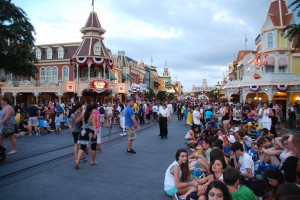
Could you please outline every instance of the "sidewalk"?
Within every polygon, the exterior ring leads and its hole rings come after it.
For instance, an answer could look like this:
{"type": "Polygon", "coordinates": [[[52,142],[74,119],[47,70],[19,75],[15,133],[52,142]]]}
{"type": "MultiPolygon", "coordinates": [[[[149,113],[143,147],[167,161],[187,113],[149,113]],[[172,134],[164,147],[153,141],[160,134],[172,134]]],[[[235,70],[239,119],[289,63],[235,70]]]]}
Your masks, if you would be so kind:
{"type": "MultiPolygon", "coordinates": [[[[110,143],[104,144],[103,151],[97,154],[97,158],[98,164],[94,166],[89,165],[90,155],[87,156],[89,162],[81,163],[79,171],[75,169],[73,155],[64,159],[38,167],[20,176],[1,181],[0,192],[3,199],[55,199],[65,199],[67,194],[68,199],[101,199],[105,200],[130,199],[152,199],[168,200],[172,199],[164,194],[163,187],[164,175],[167,168],[174,160],[176,151],[179,147],[186,148],[183,139],[186,133],[191,128],[182,122],[178,122],[174,117],[172,122],[169,126],[169,134],[168,139],[160,139],[159,134],[159,129],[157,124],[150,128],[146,125],[142,126],[142,130],[137,133],[137,140],[133,143],[133,147],[137,152],[137,154],[129,154],[126,152],[127,142],[127,136],[114,140],[110,143]]],[[[73,144],[73,140],[71,136],[66,134],[46,136],[18,138],[18,153],[10,156],[18,156],[24,153],[30,153],[41,150],[50,149],[62,145],[73,144]],[[23,146],[26,142],[27,147],[23,146]],[[26,149],[36,147],[30,150],[26,149]]],[[[1,172],[3,168],[8,166],[1,166],[1,172]]]]}

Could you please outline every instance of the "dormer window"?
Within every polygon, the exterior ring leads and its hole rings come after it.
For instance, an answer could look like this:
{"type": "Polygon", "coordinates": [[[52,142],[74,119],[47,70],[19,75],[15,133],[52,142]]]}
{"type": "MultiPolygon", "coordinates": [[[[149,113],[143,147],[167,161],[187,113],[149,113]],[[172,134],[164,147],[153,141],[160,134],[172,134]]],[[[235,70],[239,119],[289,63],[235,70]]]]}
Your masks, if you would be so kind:
{"type": "Polygon", "coordinates": [[[94,44],[94,55],[101,55],[101,46],[100,42],[98,42],[94,44]]]}
{"type": "Polygon", "coordinates": [[[38,47],[36,50],[36,59],[41,60],[41,51],[38,47]]]}
{"type": "Polygon", "coordinates": [[[47,53],[47,59],[52,59],[53,53],[52,49],[49,47],[48,47],[46,51],[47,53]]]}
{"type": "Polygon", "coordinates": [[[60,46],[58,49],[58,57],[59,59],[63,59],[64,57],[64,52],[65,54],[64,48],[60,46]]]}
{"type": "Polygon", "coordinates": [[[273,48],[273,35],[274,34],[270,33],[268,35],[268,46],[269,50],[271,48],[273,48]]]}

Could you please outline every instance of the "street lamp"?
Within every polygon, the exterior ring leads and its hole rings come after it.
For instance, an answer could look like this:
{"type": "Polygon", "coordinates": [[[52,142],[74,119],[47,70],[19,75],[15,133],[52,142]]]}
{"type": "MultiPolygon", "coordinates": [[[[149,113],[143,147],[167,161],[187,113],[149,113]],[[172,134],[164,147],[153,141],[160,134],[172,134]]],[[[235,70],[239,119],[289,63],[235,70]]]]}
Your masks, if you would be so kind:
{"type": "Polygon", "coordinates": [[[219,99],[219,93],[221,85],[220,85],[219,81],[218,81],[217,85],[215,85],[217,93],[217,99],[219,99]]]}
{"type": "Polygon", "coordinates": [[[111,93],[111,103],[113,103],[113,94],[114,84],[112,82],[109,86],[111,93]]]}

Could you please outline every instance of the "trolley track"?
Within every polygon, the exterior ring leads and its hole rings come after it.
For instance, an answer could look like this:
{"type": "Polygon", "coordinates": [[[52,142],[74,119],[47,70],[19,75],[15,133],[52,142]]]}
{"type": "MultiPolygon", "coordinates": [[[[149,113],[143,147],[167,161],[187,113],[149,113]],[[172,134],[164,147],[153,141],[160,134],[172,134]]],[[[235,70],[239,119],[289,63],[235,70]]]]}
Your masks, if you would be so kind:
{"type": "MultiPolygon", "coordinates": [[[[0,168],[9,168],[10,170],[10,166],[18,165],[19,163],[23,163],[29,160],[30,159],[37,159],[38,161],[29,165],[25,167],[20,167],[19,169],[15,169],[12,166],[10,171],[9,169],[8,172],[1,174],[1,171],[0,174],[0,182],[14,177],[44,166],[50,165],[56,162],[62,161],[66,159],[70,158],[75,155],[74,154],[73,150],[74,144],[72,143],[67,143],[69,144],[61,145],[56,148],[49,150],[49,149],[44,151],[16,158],[16,159],[2,163],[0,164],[0,168]],[[66,151],[68,152],[66,153],[62,153],[61,155],[52,157],[54,158],[47,159],[43,161],[39,161],[39,160],[52,154],[58,153],[66,151]]],[[[105,148],[111,144],[115,143],[115,142],[119,143],[125,141],[121,139],[124,139],[128,137],[123,137],[119,135],[121,131],[115,131],[111,133],[110,137],[106,133],[102,138],[103,142],[102,143],[103,148],[105,148]]],[[[140,130],[144,130],[152,127],[158,124],[151,124],[150,126],[144,127],[140,130]]],[[[142,132],[140,131],[136,131],[140,134],[142,134],[142,132]]]]}

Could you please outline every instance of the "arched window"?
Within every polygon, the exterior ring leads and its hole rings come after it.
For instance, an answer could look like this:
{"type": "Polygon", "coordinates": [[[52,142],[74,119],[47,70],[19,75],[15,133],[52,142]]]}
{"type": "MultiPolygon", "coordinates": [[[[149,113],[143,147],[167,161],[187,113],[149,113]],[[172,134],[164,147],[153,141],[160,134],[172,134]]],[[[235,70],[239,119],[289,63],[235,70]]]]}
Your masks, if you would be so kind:
{"type": "Polygon", "coordinates": [[[268,35],[268,48],[273,48],[273,35],[274,34],[270,33],[268,35]]]}
{"type": "Polygon", "coordinates": [[[63,69],[63,75],[62,79],[65,81],[69,81],[69,67],[68,66],[64,66],[63,69]]]}
{"type": "Polygon", "coordinates": [[[52,49],[49,47],[48,47],[46,51],[47,51],[47,59],[52,59],[53,53],[52,49]]]}
{"type": "Polygon", "coordinates": [[[57,83],[58,81],[58,71],[57,67],[53,67],[52,70],[52,81],[53,83],[57,83]]]}
{"type": "Polygon", "coordinates": [[[38,47],[36,50],[36,59],[41,60],[41,51],[38,47]]]}
{"type": "Polygon", "coordinates": [[[40,69],[40,81],[41,83],[45,82],[46,78],[46,71],[44,67],[40,69]]]}
{"type": "Polygon", "coordinates": [[[52,71],[51,67],[47,67],[46,74],[46,81],[48,82],[52,82],[52,71]]]}
{"type": "Polygon", "coordinates": [[[94,45],[94,55],[101,55],[101,46],[100,42],[96,42],[94,45]]]}
{"type": "Polygon", "coordinates": [[[64,58],[64,54],[65,52],[63,47],[61,45],[58,49],[58,57],[59,59],[63,59],[64,58]]]}

